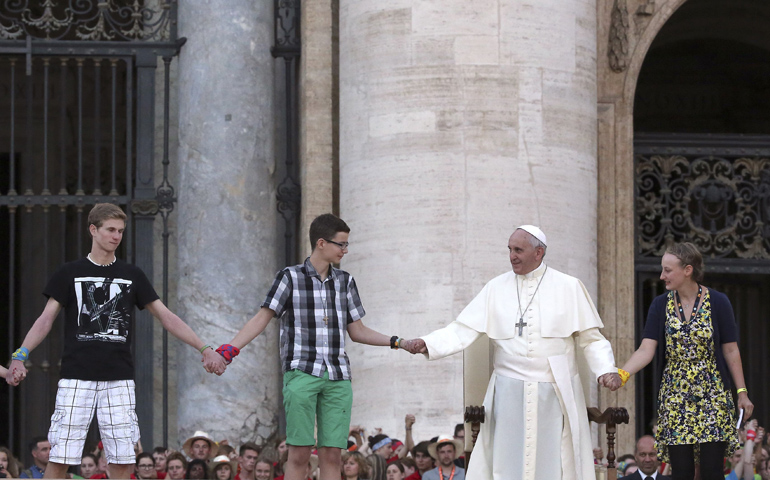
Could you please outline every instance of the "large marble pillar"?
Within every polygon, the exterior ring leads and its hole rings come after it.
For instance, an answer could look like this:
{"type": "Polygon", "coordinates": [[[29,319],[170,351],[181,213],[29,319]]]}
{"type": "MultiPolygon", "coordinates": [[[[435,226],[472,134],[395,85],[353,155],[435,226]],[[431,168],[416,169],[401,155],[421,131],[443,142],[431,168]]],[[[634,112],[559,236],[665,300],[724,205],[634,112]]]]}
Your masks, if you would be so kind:
{"type": "MultiPolygon", "coordinates": [[[[186,1],[179,4],[179,35],[188,38],[179,58],[179,159],[178,282],[179,312],[204,341],[215,345],[228,342],[257,310],[278,268],[274,174],[274,61],[270,55],[273,32],[272,1],[229,0],[225,9],[220,2],[186,1]]],[[[278,428],[276,415],[279,407],[279,377],[276,323],[245,349],[221,377],[204,373],[198,352],[187,346],[181,347],[178,363],[178,427],[179,443],[196,430],[204,430],[217,440],[227,438],[233,446],[252,439],[261,442],[278,428]]]]}
{"type": "MultiPolygon", "coordinates": [[[[548,264],[582,279],[594,296],[596,292],[597,163],[596,158],[596,5],[594,0],[425,0],[420,2],[363,0],[340,3],[340,215],[351,225],[351,249],[342,266],[355,275],[368,314],[364,322],[381,332],[409,337],[425,334],[450,322],[490,278],[510,270],[506,242],[516,224],[539,224],[549,237],[548,264]]],[[[430,363],[406,353],[355,345],[350,350],[354,374],[354,422],[380,427],[402,439],[404,414],[416,412],[415,439],[426,439],[441,433],[451,434],[453,425],[462,420],[462,356],[430,363]]]]}
{"type": "Polygon", "coordinates": [[[311,249],[308,237],[310,223],[319,214],[334,212],[334,193],[336,189],[334,171],[338,149],[335,117],[338,106],[338,81],[335,70],[335,18],[339,0],[301,1],[301,28],[302,54],[300,58],[300,127],[299,140],[302,195],[299,242],[301,260],[310,255],[311,249]]]}

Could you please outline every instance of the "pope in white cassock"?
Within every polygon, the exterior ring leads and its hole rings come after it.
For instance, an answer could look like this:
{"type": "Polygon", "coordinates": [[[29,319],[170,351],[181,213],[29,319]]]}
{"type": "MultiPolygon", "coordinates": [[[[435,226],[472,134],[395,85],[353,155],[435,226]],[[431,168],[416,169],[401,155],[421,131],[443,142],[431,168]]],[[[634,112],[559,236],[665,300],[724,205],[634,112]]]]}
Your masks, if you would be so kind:
{"type": "Polygon", "coordinates": [[[467,480],[557,480],[587,480],[595,478],[592,447],[584,394],[578,370],[577,356],[582,355],[599,384],[615,389],[621,385],[611,346],[598,330],[603,326],[593,302],[581,281],[547,266],[543,261],[547,246],[546,235],[537,227],[525,225],[516,229],[509,239],[510,261],[514,270],[492,279],[450,325],[418,339],[406,341],[404,347],[414,353],[425,353],[431,361],[460,352],[485,333],[494,347],[494,368],[484,400],[487,420],[482,425],[467,471],[467,480]]]}

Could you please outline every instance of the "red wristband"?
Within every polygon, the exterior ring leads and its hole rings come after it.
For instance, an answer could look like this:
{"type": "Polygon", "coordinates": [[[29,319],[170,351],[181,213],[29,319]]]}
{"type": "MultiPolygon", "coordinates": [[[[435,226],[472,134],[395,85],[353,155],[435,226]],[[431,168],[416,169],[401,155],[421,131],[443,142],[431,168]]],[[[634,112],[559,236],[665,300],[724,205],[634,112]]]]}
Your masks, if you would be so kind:
{"type": "Polygon", "coordinates": [[[216,352],[220,354],[225,360],[227,365],[228,365],[232,362],[233,358],[239,354],[239,350],[238,348],[228,344],[225,344],[216,349],[216,352]]]}
{"type": "Polygon", "coordinates": [[[749,440],[755,440],[756,438],[756,431],[752,430],[747,430],[746,435],[746,439],[749,440]]]}

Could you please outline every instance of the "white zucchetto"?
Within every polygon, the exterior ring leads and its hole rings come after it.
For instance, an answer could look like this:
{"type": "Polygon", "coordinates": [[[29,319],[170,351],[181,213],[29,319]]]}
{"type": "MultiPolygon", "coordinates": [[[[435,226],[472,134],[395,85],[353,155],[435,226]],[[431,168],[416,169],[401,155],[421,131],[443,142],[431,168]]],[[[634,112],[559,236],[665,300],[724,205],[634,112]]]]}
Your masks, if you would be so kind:
{"type": "Polygon", "coordinates": [[[520,229],[525,231],[530,234],[536,238],[545,245],[547,246],[547,241],[546,236],[543,231],[539,228],[533,225],[520,225],[516,230],[520,229]]]}

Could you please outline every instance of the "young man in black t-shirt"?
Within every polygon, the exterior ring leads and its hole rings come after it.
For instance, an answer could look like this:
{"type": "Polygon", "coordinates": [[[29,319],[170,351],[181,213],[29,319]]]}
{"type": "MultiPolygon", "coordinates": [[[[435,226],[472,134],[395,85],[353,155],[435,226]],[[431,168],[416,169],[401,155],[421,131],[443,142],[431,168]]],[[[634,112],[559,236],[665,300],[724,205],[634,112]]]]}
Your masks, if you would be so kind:
{"type": "Polygon", "coordinates": [[[88,427],[96,410],[107,461],[113,478],[129,478],[129,467],[135,463],[134,445],[139,439],[139,430],[135,411],[134,374],[131,346],[135,307],[146,308],[172,335],[201,351],[206,371],[222,374],[226,363],[209,345],[204,345],[192,329],[162,303],[145,274],[139,268],[116,259],[115,252],[122,240],[126,216],[120,208],[111,204],[96,204],[89,214],[89,230],[92,237],[92,248],[87,257],[64,265],[52,276],[43,293],[49,298],[44,310],[31,328],[20,347],[14,354],[6,379],[9,384],[16,385],[27,375],[24,363],[30,352],[43,341],[61,309],[65,310],[64,347],[56,403],[49,432],[51,447],[50,461],[44,478],[65,478],[67,466],[80,464],[88,427]]]}

